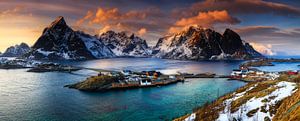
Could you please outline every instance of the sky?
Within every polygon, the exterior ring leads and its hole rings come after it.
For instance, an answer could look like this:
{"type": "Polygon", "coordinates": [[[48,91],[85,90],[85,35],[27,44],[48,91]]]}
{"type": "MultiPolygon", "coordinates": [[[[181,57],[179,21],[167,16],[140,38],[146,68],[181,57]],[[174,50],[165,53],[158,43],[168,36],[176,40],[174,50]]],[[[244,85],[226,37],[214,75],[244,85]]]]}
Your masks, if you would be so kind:
{"type": "Polygon", "coordinates": [[[300,0],[204,0],[112,0],[21,0],[0,0],[0,51],[3,52],[7,47],[24,42],[32,46],[42,33],[43,29],[46,27],[59,16],[63,16],[69,26],[76,30],[83,31],[92,35],[100,34],[109,30],[113,30],[118,32],[125,31],[129,33],[133,33],[147,40],[149,45],[155,45],[158,39],[166,35],[174,34],[191,25],[199,25],[204,27],[213,29],[221,33],[227,28],[234,30],[240,35],[242,39],[250,43],[255,49],[264,54],[269,55],[300,55],[300,0]]]}

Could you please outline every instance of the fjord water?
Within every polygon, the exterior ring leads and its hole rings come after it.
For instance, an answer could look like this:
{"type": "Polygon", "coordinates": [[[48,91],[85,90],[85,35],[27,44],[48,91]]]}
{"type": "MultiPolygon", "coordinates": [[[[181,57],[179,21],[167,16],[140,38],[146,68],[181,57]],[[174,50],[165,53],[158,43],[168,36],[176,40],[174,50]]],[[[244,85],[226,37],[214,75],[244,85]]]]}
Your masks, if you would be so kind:
{"type": "MultiPolygon", "coordinates": [[[[51,120],[49,121],[68,120],[72,121],[81,120],[91,120],[112,121],[123,120],[127,121],[168,120],[192,112],[192,109],[215,99],[219,96],[230,92],[246,84],[238,81],[228,81],[225,79],[187,79],[187,82],[160,87],[147,88],[105,92],[84,92],[72,89],[64,88],[64,85],[75,83],[83,80],[90,75],[95,75],[98,73],[87,70],[82,70],[72,73],[60,73],[56,72],[36,73],[26,72],[26,69],[19,69],[15,70],[0,70],[0,120],[51,120]]],[[[148,58],[115,58],[113,59],[106,59],[75,62],[62,62],[62,63],[85,67],[107,69],[117,70],[128,69],[140,71],[145,70],[159,70],[165,73],[186,72],[200,73],[203,72],[215,72],[219,74],[229,74],[232,69],[238,67],[241,61],[218,61],[214,62],[204,61],[199,62],[187,61],[168,60],[148,58]]]]}

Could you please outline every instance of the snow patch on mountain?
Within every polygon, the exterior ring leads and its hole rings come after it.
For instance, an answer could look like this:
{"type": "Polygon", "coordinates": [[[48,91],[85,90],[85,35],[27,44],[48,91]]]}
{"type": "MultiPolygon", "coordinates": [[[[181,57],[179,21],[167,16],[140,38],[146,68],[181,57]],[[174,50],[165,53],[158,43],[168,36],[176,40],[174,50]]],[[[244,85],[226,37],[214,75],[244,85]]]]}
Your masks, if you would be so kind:
{"type": "Polygon", "coordinates": [[[105,44],[109,49],[111,49],[113,53],[117,56],[127,56],[142,57],[146,57],[150,55],[151,53],[150,49],[147,44],[146,40],[139,38],[141,37],[136,36],[133,34],[130,36],[129,36],[124,32],[117,33],[113,31],[108,31],[104,33],[103,32],[100,36],[99,34],[99,40],[105,44]]]}
{"type": "Polygon", "coordinates": [[[63,17],[59,17],[47,27],[44,29],[43,33],[39,38],[32,48],[33,48],[26,56],[27,58],[36,59],[73,59],[71,60],[85,59],[106,58],[115,56],[113,52],[108,48],[100,41],[95,36],[91,36],[82,32],[78,31],[73,31],[66,23],[63,17]]]}
{"type": "Polygon", "coordinates": [[[12,47],[7,48],[5,52],[2,54],[0,55],[3,57],[19,57],[30,51],[31,48],[25,43],[21,43],[20,45],[10,46],[12,47]]]}
{"type": "Polygon", "coordinates": [[[187,28],[183,31],[173,35],[169,35],[159,39],[156,45],[153,50],[153,53],[155,57],[163,58],[176,59],[200,60],[206,59],[211,60],[216,60],[239,59],[249,59],[251,58],[262,57],[262,55],[253,49],[253,47],[247,43],[242,43],[245,42],[241,40],[239,35],[231,30],[227,28],[223,35],[210,29],[199,27],[201,26],[192,26],[187,28]]]}
{"type": "Polygon", "coordinates": [[[105,44],[100,41],[95,37],[87,35],[83,36],[79,35],[79,36],[84,43],[86,47],[89,51],[90,52],[91,52],[93,56],[97,58],[109,57],[113,57],[116,55],[106,46],[105,45],[105,44]]]}

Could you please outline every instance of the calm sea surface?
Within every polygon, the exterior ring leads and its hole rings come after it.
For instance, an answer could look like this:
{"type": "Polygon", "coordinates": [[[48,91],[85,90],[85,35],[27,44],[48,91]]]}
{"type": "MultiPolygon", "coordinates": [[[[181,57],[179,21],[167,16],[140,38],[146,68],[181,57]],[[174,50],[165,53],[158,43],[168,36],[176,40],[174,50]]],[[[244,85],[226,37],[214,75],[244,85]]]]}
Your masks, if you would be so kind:
{"type": "MultiPolygon", "coordinates": [[[[26,69],[19,69],[15,70],[0,70],[0,121],[13,120],[29,120],[58,121],[62,120],[73,121],[81,120],[98,121],[137,121],[168,120],[192,112],[192,109],[205,103],[213,100],[220,96],[233,91],[246,84],[239,81],[228,81],[225,79],[187,79],[187,82],[170,85],[163,87],[158,87],[138,89],[134,89],[123,91],[97,92],[84,92],[72,89],[64,88],[64,85],[80,82],[89,76],[98,74],[94,71],[82,70],[72,73],[59,73],[55,72],[37,73],[26,72],[26,69]]],[[[113,59],[106,59],[76,62],[61,62],[64,63],[84,67],[117,70],[128,69],[137,71],[148,70],[158,70],[164,73],[188,72],[192,73],[213,72],[220,74],[229,74],[233,68],[237,68],[241,61],[217,61],[213,62],[205,61],[198,62],[190,61],[167,60],[150,58],[115,58],[113,59]]]]}

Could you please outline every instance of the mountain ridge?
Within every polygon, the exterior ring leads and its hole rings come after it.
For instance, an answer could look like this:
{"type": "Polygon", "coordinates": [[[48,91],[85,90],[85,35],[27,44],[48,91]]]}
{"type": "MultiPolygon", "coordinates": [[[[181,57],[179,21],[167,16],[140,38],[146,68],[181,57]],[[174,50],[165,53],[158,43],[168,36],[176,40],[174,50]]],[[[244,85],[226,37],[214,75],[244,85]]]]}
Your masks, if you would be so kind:
{"type": "Polygon", "coordinates": [[[63,17],[60,16],[43,30],[43,34],[39,38],[33,46],[31,51],[25,55],[26,58],[37,59],[68,59],[72,60],[85,59],[92,59],[107,58],[128,56],[137,57],[153,57],[170,59],[191,60],[212,60],[251,59],[263,56],[254,49],[250,44],[243,41],[237,33],[230,29],[226,29],[223,34],[221,34],[211,29],[198,26],[191,26],[181,32],[165,36],[159,39],[155,46],[152,48],[148,46],[147,41],[139,37],[134,34],[128,35],[124,32],[120,32],[108,31],[96,36],[92,36],[80,31],[75,31],[69,27],[63,17]]]}
{"type": "Polygon", "coordinates": [[[211,29],[198,26],[191,26],[186,29],[180,32],[160,38],[157,43],[154,47],[154,51],[155,57],[170,59],[191,60],[240,60],[258,58],[264,57],[260,53],[255,50],[252,46],[241,39],[239,35],[232,30],[227,28],[223,34],[221,34],[211,29]]]}
{"type": "Polygon", "coordinates": [[[30,51],[31,48],[25,43],[21,42],[23,43],[17,44],[18,45],[8,47],[4,53],[0,54],[1,57],[19,57],[30,51]]]}

